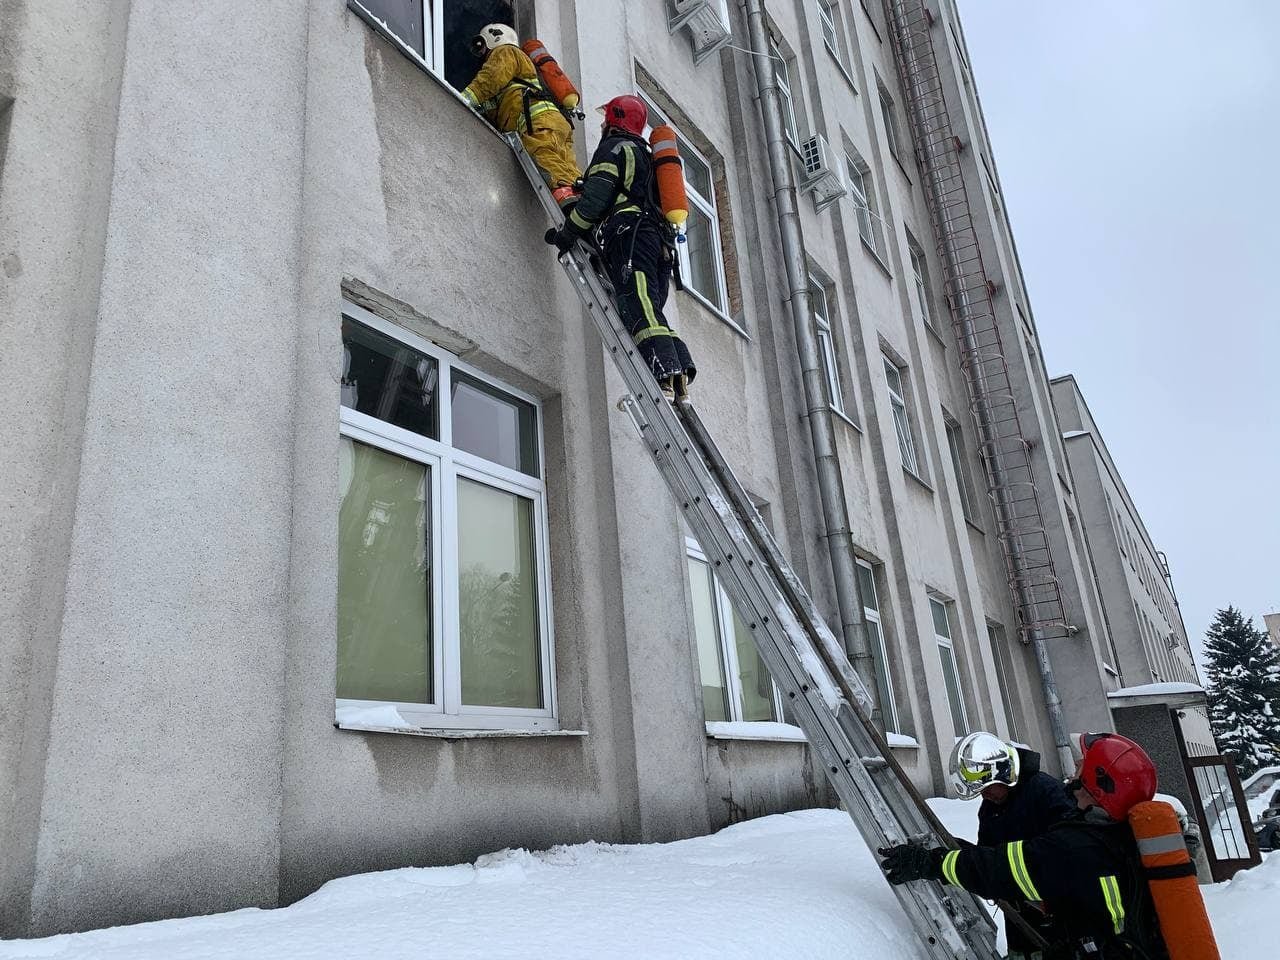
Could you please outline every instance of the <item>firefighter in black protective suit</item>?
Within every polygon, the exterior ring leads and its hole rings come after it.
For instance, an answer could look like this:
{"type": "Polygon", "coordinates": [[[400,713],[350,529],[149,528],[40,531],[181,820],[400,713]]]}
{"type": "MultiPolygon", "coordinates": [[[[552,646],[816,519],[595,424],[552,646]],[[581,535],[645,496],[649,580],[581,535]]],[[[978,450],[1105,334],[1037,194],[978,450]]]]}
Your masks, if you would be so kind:
{"type": "MultiPolygon", "coordinates": [[[[977,731],[958,740],[952,752],[949,767],[951,784],[958,797],[965,799],[981,798],[978,819],[977,841],[980,846],[994,847],[1020,840],[1029,840],[1044,833],[1057,823],[1073,815],[1077,808],[1075,801],[1066,791],[1063,782],[1040,769],[1040,755],[1034,751],[1000,739],[989,732],[977,731]]],[[[1011,904],[1021,919],[1005,916],[1005,927],[1009,960],[1034,960],[1038,945],[1025,930],[1027,926],[1041,933],[1047,922],[1043,911],[1026,903],[1011,904]]]]}
{"type": "Polygon", "coordinates": [[[663,217],[658,201],[651,148],[641,135],[647,123],[647,106],[637,96],[621,95],[603,106],[602,138],[587,169],[580,198],[559,230],[549,230],[545,239],[565,252],[581,239],[590,244],[598,228],[605,269],[617,297],[619,310],[640,353],[668,398],[683,397],[697,372],[687,347],[667,323],[663,311],[675,259],[674,238],[663,217]]]}
{"type": "Polygon", "coordinates": [[[994,846],[970,846],[950,851],[911,843],[880,850],[889,883],[899,884],[917,880],[937,880],[969,891],[981,897],[1041,905],[1046,914],[1048,946],[1043,954],[1044,960],[1166,960],[1168,956],[1127,815],[1130,808],[1155,796],[1156,778],[1153,762],[1136,743],[1116,734],[1082,734],[1082,761],[1075,778],[1067,784],[1078,805],[1075,815],[1054,825],[1038,837],[994,846]]]}

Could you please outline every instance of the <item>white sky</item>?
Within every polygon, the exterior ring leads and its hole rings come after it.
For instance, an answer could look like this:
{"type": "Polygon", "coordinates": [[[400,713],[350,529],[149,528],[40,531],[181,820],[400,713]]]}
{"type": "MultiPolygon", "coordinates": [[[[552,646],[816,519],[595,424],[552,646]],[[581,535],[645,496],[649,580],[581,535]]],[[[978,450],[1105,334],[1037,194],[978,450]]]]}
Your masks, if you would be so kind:
{"type": "Polygon", "coordinates": [[[1280,317],[1276,308],[1280,266],[1278,178],[1280,151],[1280,2],[1232,0],[1210,5],[1197,0],[1078,0],[1072,4],[1013,0],[960,0],[967,43],[1050,374],[1074,373],[1157,548],[1167,552],[1186,626],[1196,649],[1217,608],[1235,604],[1262,629],[1261,615],[1280,607],[1280,317]]]}

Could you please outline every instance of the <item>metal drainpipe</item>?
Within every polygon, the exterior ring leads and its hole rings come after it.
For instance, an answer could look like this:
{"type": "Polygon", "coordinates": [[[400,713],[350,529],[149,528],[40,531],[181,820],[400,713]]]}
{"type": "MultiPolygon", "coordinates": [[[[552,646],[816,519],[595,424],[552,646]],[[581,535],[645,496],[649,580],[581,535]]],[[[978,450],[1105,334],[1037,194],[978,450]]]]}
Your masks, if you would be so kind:
{"type": "Polygon", "coordinates": [[[762,0],[743,0],[766,138],[793,323],[795,332],[829,554],[833,572],[843,640],[854,667],[872,699],[874,720],[882,722],[873,658],[868,643],[848,515],[836,449],[834,428],[813,323],[805,250],[779,96],[770,57],[762,0]]]}

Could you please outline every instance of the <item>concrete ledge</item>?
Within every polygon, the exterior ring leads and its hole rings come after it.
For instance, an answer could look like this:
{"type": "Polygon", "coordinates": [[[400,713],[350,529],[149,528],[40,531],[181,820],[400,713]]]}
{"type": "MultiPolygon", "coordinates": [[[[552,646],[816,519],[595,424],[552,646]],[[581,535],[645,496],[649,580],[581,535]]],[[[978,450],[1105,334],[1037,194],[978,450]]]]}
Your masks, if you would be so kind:
{"type": "Polygon", "coordinates": [[[588,732],[583,730],[459,729],[379,726],[371,724],[335,723],[334,727],[340,730],[404,735],[449,740],[499,738],[587,737],[588,732]]]}
{"type": "Polygon", "coordinates": [[[721,740],[740,740],[770,742],[790,742],[805,743],[807,739],[802,729],[790,724],[767,721],[750,722],[707,721],[705,725],[707,738],[721,740]]]}

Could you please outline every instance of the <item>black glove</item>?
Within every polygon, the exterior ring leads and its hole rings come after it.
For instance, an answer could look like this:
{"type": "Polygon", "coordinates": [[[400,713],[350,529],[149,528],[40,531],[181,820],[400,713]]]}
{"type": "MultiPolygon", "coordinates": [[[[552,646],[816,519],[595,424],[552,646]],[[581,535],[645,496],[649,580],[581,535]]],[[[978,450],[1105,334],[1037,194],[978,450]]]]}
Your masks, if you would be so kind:
{"type": "Polygon", "coordinates": [[[940,859],[936,854],[943,852],[939,849],[935,851],[915,843],[909,843],[881,849],[877,852],[883,859],[881,865],[889,882],[895,885],[922,879],[939,879],[941,875],[938,864],[940,859]]]}
{"type": "Polygon", "coordinates": [[[575,244],[581,235],[565,226],[558,229],[550,227],[544,236],[544,240],[558,249],[560,255],[567,253],[575,244]]]}

